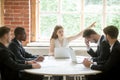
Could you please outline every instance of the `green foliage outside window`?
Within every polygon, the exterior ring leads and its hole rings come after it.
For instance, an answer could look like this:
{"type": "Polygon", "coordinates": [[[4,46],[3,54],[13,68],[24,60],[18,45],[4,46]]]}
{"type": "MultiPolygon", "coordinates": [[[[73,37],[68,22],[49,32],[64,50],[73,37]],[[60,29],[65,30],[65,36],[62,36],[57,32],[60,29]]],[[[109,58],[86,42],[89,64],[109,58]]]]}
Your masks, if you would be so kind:
{"type": "MultiPolygon", "coordinates": [[[[49,39],[53,30],[55,26],[55,25],[60,24],[64,27],[66,37],[71,35],[76,34],[83,29],[89,26],[92,22],[96,21],[96,27],[94,28],[97,32],[101,34],[102,32],[102,28],[103,22],[101,21],[105,21],[102,19],[106,19],[106,25],[113,25],[117,26],[120,30],[120,9],[119,4],[120,6],[120,0],[108,0],[106,1],[107,3],[105,7],[106,9],[104,10],[106,10],[104,14],[106,15],[106,18],[103,18],[103,0],[84,0],[84,8],[82,12],[81,7],[82,7],[81,3],[81,0],[40,0],[40,11],[39,16],[40,14],[39,20],[40,38],[45,39],[49,39]],[[85,25],[81,26],[81,22],[83,19],[84,24],[85,25]],[[85,13],[84,14],[83,18],[81,18],[81,13],[85,13]],[[59,2],[60,1],[62,2],[59,2]]],[[[104,25],[103,27],[105,27],[104,25]]]]}

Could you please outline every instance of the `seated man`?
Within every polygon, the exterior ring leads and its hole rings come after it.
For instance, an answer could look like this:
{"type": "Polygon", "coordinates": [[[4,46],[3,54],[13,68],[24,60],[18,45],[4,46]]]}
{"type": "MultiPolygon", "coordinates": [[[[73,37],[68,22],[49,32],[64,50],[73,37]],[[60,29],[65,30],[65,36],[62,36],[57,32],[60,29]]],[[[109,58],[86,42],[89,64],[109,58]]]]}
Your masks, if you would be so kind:
{"type": "Polygon", "coordinates": [[[85,38],[85,42],[87,46],[88,52],[87,50],[88,54],[93,58],[91,58],[93,62],[93,64],[97,64],[95,65],[100,64],[104,64],[107,59],[108,59],[109,55],[109,47],[110,47],[107,41],[106,42],[106,38],[102,35],[100,35],[92,29],[86,29],[83,33],[83,37],[85,38]],[[89,42],[94,43],[98,44],[97,45],[97,50],[95,51],[91,48],[89,42]],[[103,48],[105,48],[104,52],[103,49],[103,48]]]}
{"type": "MultiPolygon", "coordinates": [[[[92,77],[92,75],[88,77],[87,76],[87,80],[109,80],[120,79],[120,78],[117,72],[119,72],[120,70],[120,44],[118,40],[117,39],[119,32],[118,28],[114,26],[110,25],[112,26],[109,26],[105,28],[103,29],[105,30],[103,30],[105,34],[110,46],[110,50],[109,53],[106,54],[110,54],[108,59],[107,60],[104,64],[99,64],[97,65],[91,64],[91,62],[87,59],[84,60],[83,63],[86,67],[90,67],[92,69],[97,70],[101,70],[102,72],[101,74],[93,75],[92,77]]],[[[103,48],[103,52],[105,49],[106,48],[103,48]]]]}
{"type": "Polygon", "coordinates": [[[23,72],[25,76],[24,77],[21,73],[20,75],[20,70],[26,69],[39,68],[41,67],[40,64],[36,63],[38,62],[30,61],[26,61],[16,60],[16,58],[14,54],[8,49],[8,47],[10,40],[11,36],[10,32],[10,28],[3,26],[4,27],[0,27],[0,68],[1,76],[2,80],[42,80],[42,77],[40,76],[29,74],[23,72]],[[26,76],[27,74],[27,78],[26,76]]]}
{"type": "Polygon", "coordinates": [[[43,61],[44,59],[44,57],[30,54],[31,53],[26,52],[22,45],[22,41],[26,41],[26,36],[25,29],[21,27],[17,27],[14,31],[15,38],[13,39],[9,45],[9,48],[14,54],[16,56],[18,60],[30,60],[43,61]]]}

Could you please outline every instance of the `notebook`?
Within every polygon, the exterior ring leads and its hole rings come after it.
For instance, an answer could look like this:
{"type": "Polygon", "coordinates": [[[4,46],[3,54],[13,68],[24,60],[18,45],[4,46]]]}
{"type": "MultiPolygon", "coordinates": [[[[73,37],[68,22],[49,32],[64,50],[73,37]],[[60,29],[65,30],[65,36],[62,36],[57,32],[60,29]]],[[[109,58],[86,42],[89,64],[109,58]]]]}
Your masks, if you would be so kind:
{"type": "Polygon", "coordinates": [[[74,50],[70,47],[69,51],[70,49],[70,57],[73,63],[82,64],[83,60],[84,59],[77,58],[74,50]]]}
{"type": "Polygon", "coordinates": [[[55,58],[60,59],[70,58],[70,53],[69,48],[59,47],[61,48],[55,48],[54,50],[54,54],[55,58]]]}

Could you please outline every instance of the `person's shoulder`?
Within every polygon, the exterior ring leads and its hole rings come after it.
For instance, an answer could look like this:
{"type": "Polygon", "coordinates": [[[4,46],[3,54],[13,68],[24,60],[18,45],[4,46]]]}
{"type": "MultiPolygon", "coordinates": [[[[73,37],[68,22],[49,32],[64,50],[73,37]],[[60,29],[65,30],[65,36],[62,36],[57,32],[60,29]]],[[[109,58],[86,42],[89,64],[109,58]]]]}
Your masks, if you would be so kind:
{"type": "Polygon", "coordinates": [[[0,49],[0,55],[7,55],[5,53],[9,52],[6,50],[8,49],[0,48],[0,49]]]}
{"type": "Polygon", "coordinates": [[[55,42],[56,39],[53,39],[53,38],[49,41],[54,42],[55,42]]]}
{"type": "Polygon", "coordinates": [[[110,46],[107,40],[103,40],[102,42],[102,46],[106,47],[106,46],[110,47],[110,46]]]}
{"type": "Polygon", "coordinates": [[[102,43],[103,41],[107,41],[106,37],[103,35],[101,35],[101,39],[102,43]]]}
{"type": "Polygon", "coordinates": [[[120,42],[118,41],[116,41],[114,45],[115,47],[120,49],[120,42]]]}
{"type": "Polygon", "coordinates": [[[8,47],[12,46],[16,46],[17,44],[13,41],[11,41],[8,46],[8,47]]]}
{"type": "Polygon", "coordinates": [[[57,39],[53,39],[53,38],[49,41],[55,41],[57,39]]]}
{"type": "Polygon", "coordinates": [[[64,41],[65,40],[69,41],[70,37],[64,37],[64,41]]]}
{"type": "Polygon", "coordinates": [[[19,46],[16,42],[12,41],[8,46],[9,49],[12,50],[19,48],[19,46]]]}
{"type": "Polygon", "coordinates": [[[55,43],[56,39],[52,39],[50,40],[50,44],[53,43],[51,44],[55,43]]]}
{"type": "Polygon", "coordinates": [[[4,50],[4,49],[0,47],[0,52],[4,50]]]}

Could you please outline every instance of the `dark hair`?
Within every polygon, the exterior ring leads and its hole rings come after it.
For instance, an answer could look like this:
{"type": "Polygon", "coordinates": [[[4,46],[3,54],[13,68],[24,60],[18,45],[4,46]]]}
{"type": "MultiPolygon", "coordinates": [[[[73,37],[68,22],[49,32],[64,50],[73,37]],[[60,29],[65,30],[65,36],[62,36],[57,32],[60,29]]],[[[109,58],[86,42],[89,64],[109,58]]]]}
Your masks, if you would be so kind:
{"type": "Polygon", "coordinates": [[[15,37],[16,37],[24,32],[26,30],[22,27],[16,27],[14,31],[14,33],[15,37]]]}
{"type": "Polygon", "coordinates": [[[109,35],[112,39],[116,39],[118,37],[119,31],[117,27],[112,25],[108,26],[103,29],[103,32],[107,35],[109,35]]]}
{"type": "Polygon", "coordinates": [[[0,28],[0,38],[4,36],[6,34],[10,32],[10,28],[6,27],[7,26],[3,26],[1,27],[0,28]]]}
{"type": "Polygon", "coordinates": [[[98,34],[92,29],[86,29],[85,31],[84,29],[83,36],[84,37],[90,37],[91,34],[98,34]]]}
{"type": "Polygon", "coordinates": [[[63,29],[64,28],[60,25],[56,25],[53,32],[50,40],[53,39],[57,39],[58,37],[57,32],[59,29],[63,29]]]}

